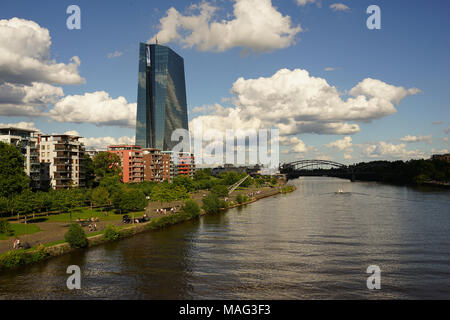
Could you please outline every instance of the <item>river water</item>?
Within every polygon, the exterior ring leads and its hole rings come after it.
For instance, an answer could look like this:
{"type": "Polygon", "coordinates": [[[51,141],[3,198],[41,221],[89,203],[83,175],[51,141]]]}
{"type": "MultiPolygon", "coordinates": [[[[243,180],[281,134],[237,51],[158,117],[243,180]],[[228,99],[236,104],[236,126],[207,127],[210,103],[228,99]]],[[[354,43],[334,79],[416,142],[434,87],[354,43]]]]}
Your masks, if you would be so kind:
{"type": "Polygon", "coordinates": [[[39,299],[303,299],[428,299],[433,298],[450,299],[450,192],[443,190],[419,190],[410,188],[321,177],[306,177],[291,181],[298,189],[293,193],[266,198],[241,208],[236,208],[220,214],[207,216],[160,231],[144,233],[131,238],[58,257],[35,265],[27,266],[0,274],[0,299],[34,298],[39,299]],[[82,274],[81,290],[68,290],[66,268],[70,265],[80,265],[82,274]],[[368,265],[377,265],[381,270],[381,290],[367,290],[368,265]],[[341,187],[344,193],[336,193],[341,187]]]}

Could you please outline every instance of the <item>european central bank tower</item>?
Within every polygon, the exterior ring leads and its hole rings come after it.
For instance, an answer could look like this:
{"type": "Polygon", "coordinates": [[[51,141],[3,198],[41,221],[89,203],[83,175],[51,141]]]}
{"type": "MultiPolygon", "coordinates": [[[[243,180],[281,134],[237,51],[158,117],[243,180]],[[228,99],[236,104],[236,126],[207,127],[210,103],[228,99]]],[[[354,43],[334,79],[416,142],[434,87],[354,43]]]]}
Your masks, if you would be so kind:
{"type": "Polygon", "coordinates": [[[188,122],[185,81],[184,64],[183,58],[169,48],[165,46],[157,44],[150,44],[140,43],[139,56],[139,63],[138,86],[136,131],[136,144],[144,148],[154,148],[169,152],[179,141],[171,142],[171,136],[173,131],[180,128],[188,130],[188,122]]]}

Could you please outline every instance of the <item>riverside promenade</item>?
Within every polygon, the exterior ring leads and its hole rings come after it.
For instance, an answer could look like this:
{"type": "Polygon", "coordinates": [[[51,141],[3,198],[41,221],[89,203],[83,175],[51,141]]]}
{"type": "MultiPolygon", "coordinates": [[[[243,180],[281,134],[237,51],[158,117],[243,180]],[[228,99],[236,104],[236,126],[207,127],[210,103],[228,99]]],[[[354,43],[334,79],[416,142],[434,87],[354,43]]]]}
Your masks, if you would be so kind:
{"type": "MultiPolygon", "coordinates": [[[[64,235],[67,231],[71,223],[70,221],[59,222],[51,221],[47,221],[44,217],[36,222],[28,223],[28,225],[35,225],[39,227],[40,231],[32,234],[28,234],[18,237],[23,244],[27,243],[32,247],[42,244],[64,242],[64,235]]],[[[236,201],[236,197],[240,194],[249,196],[249,203],[256,201],[262,198],[274,195],[280,193],[281,185],[274,187],[265,187],[257,188],[253,186],[244,190],[236,190],[228,197],[229,201],[236,201]]],[[[116,226],[126,226],[122,221],[123,214],[119,214],[109,213],[107,219],[102,212],[99,212],[97,226],[97,230],[94,234],[90,233],[87,226],[83,227],[88,237],[102,232],[106,226],[112,224],[116,226]]],[[[168,203],[150,202],[147,207],[150,219],[161,217],[165,215],[156,212],[157,209],[172,207],[176,207],[180,208],[185,201],[174,201],[168,203]]],[[[0,254],[11,251],[15,237],[11,237],[5,240],[0,240],[0,254]]],[[[201,206],[202,204],[202,198],[210,192],[205,190],[201,190],[190,194],[191,199],[196,201],[201,206]]],[[[144,212],[135,212],[133,217],[138,218],[143,216],[144,212]]],[[[241,206],[237,204],[230,207],[241,206]]],[[[11,223],[24,223],[22,221],[11,223]]],[[[134,213],[128,213],[131,217],[134,213]]],[[[170,213],[165,214],[170,216],[170,213]]]]}

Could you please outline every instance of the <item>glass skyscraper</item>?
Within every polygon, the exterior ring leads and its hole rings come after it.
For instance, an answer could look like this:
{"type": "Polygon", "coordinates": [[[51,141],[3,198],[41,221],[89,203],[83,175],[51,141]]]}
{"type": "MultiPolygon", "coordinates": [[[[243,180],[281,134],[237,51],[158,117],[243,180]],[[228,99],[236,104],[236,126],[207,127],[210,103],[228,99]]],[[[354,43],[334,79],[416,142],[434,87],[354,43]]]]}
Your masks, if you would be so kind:
{"type": "Polygon", "coordinates": [[[188,124],[186,94],[185,82],[184,63],[184,59],[168,47],[156,44],[150,44],[140,43],[139,64],[137,108],[136,135],[136,144],[144,148],[156,148],[165,151],[170,151],[174,146],[178,144],[178,141],[171,142],[171,136],[173,131],[180,128],[188,130],[188,124]]]}

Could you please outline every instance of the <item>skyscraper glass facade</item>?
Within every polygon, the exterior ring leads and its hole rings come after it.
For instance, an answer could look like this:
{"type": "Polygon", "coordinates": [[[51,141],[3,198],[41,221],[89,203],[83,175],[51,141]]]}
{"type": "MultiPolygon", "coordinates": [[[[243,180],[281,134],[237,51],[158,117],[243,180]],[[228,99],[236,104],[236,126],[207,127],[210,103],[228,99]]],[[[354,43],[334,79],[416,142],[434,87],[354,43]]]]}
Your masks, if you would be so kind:
{"type": "Polygon", "coordinates": [[[184,65],[184,59],[168,47],[156,44],[149,45],[141,42],[139,57],[138,95],[137,104],[136,144],[144,148],[156,148],[162,150],[172,150],[173,147],[178,144],[178,141],[171,141],[171,136],[173,131],[180,128],[188,130],[188,123],[185,82],[184,65]]]}

